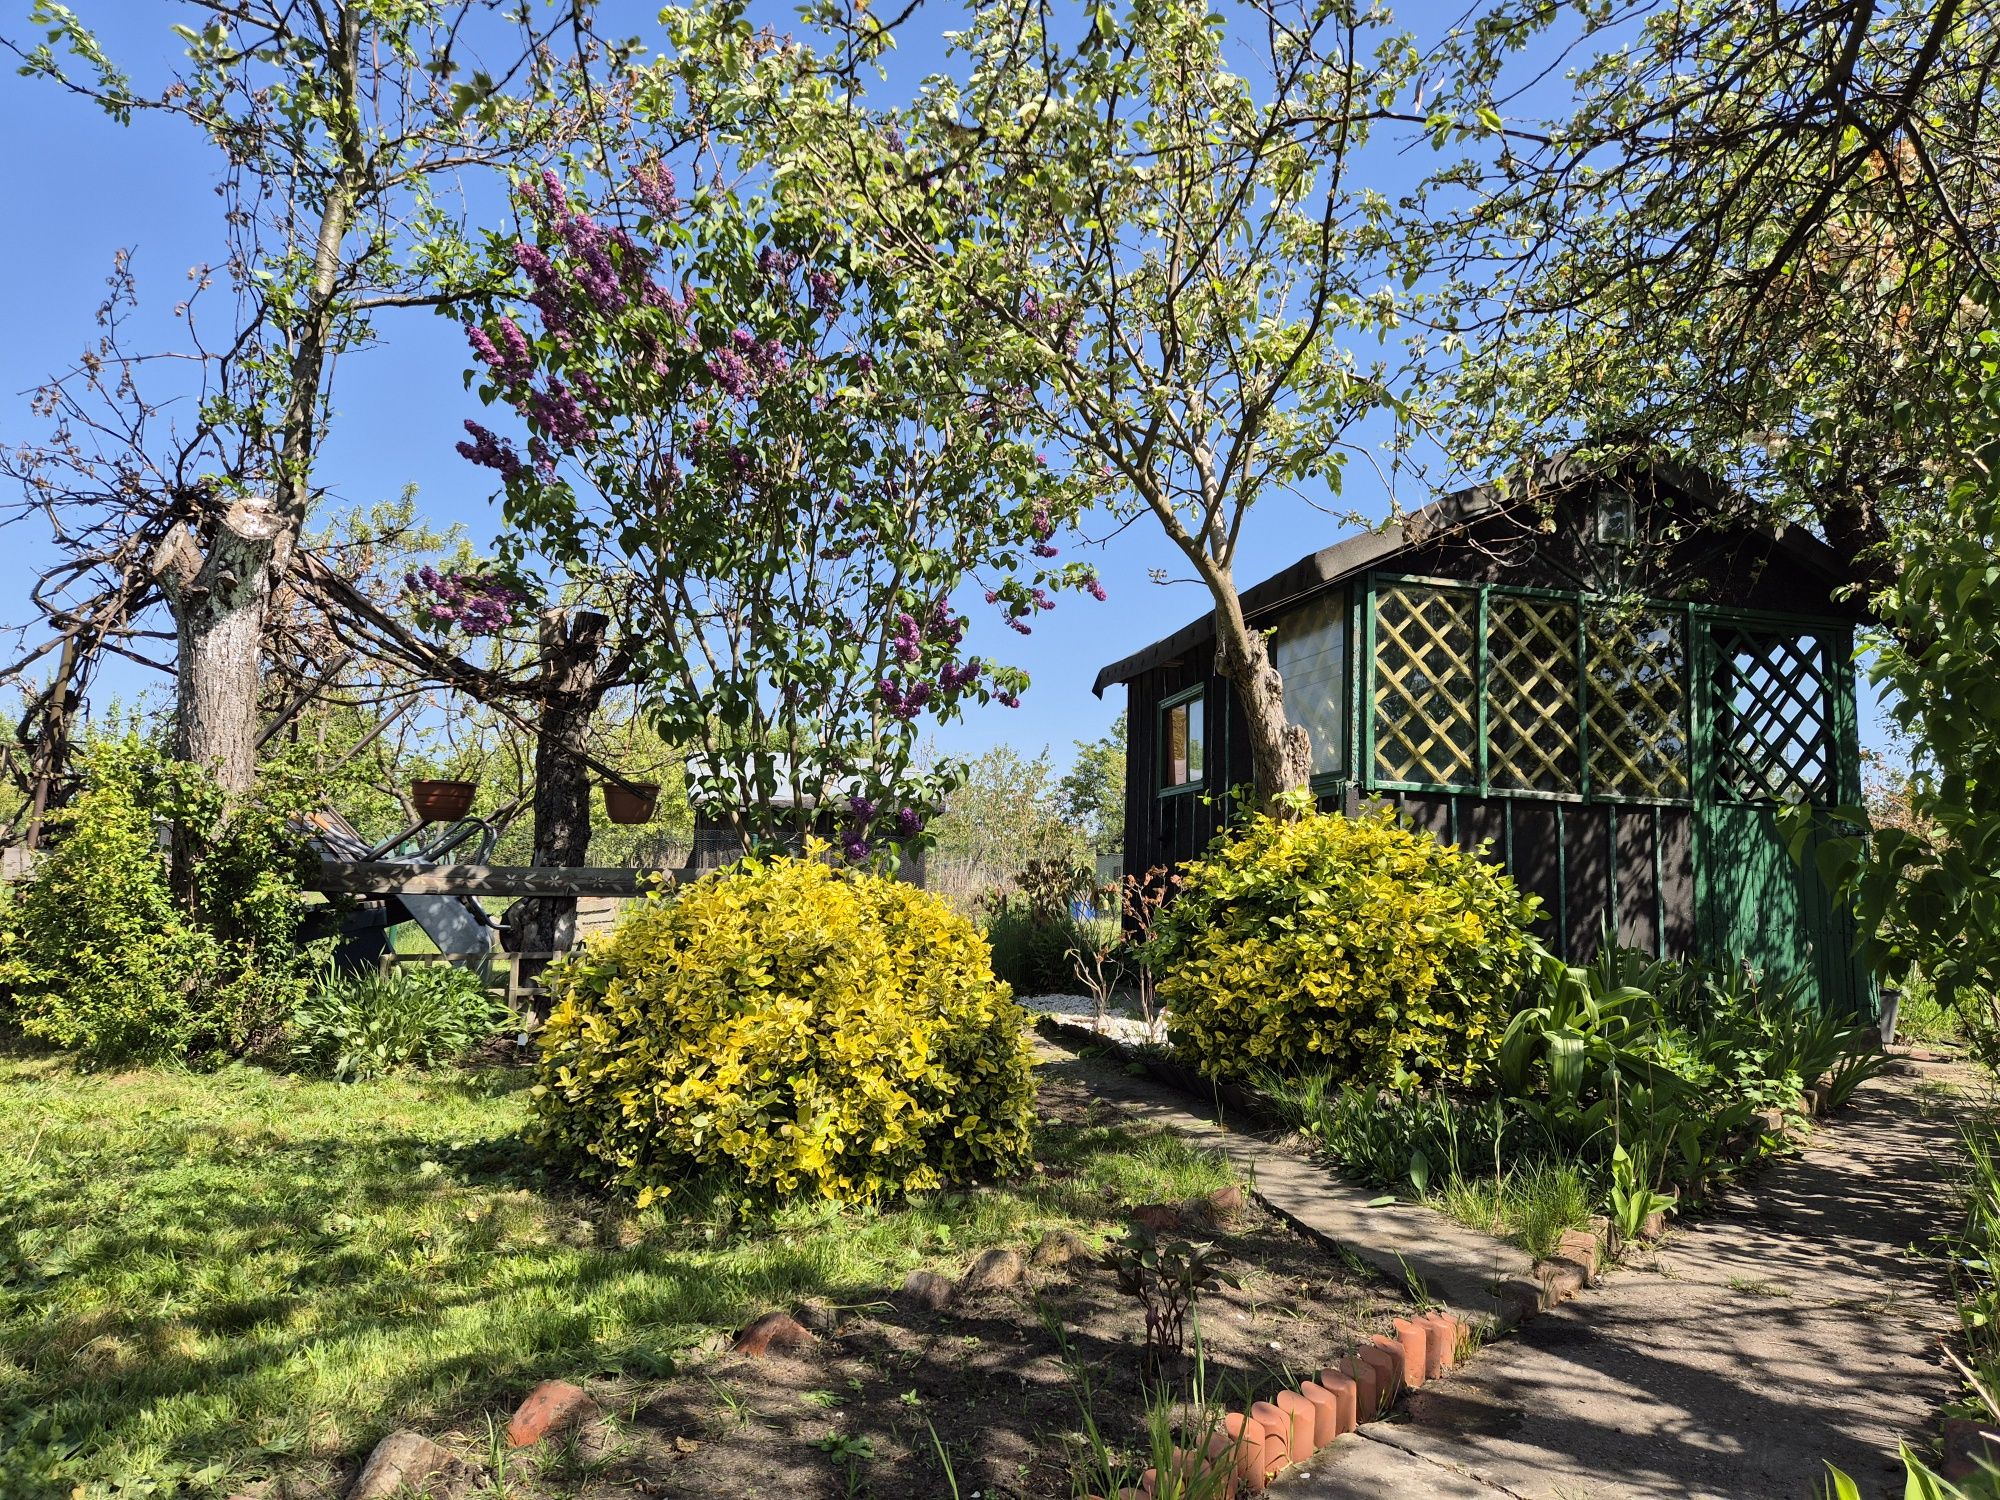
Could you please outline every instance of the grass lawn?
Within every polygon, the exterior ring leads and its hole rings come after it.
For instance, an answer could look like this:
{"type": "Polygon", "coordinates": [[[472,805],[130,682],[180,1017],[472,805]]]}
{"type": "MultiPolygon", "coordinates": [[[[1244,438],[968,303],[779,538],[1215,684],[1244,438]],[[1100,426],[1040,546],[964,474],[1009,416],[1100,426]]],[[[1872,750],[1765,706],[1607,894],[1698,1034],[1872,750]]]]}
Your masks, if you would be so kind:
{"type": "Polygon", "coordinates": [[[224,1493],[247,1478],[360,1452],[393,1427],[484,1420],[542,1377],[670,1376],[678,1353],[768,1307],[811,1296],[838,1303],[870,1297],[920,1264],[957,1269],[976,1248],[1031,1239],[1046,1228],[1107,1229],[1122,1221],[1120,1205],[1193,1196],[1229,1181],[1226,1166],[1169,1135],[1118,1125],[1044,1124],[1036,1170],[1014,1184],[928,1196],[874,1213],[805,1206],[752,1226],[709,1204],[668,1205],[637,1214],[551,1182],[517,1140],[530,1072],[507,1068],[338,1085],[236,1066],[208,1075],[156,1070],[91,1075],[54,1058],[0,1054],[0,1495],[224,1493]]]}

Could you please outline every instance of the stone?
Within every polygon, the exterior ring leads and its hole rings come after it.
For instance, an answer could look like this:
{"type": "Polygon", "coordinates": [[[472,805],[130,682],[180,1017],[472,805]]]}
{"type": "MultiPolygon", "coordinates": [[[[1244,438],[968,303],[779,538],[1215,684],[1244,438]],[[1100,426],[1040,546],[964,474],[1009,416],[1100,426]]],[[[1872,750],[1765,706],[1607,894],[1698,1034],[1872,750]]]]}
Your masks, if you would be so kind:
{"type": "Polygon", "coordinates": [[[442,1495],[461,1474],[461,1466],[447,1451],[420,1433],[405,1430],[390,1434],[375,1446],[348,1494],[348,1500],[400,1500],[421,1495],[442,1495]]]}
{"type": "Polygon", "coordinates": [[[816,1299],[807,1299],[796,1305],[794,1315],[798,1322],[816,1336],[823,1338],[831,1335],[836,1331],[838,1323],[838,1310],[830,1304],[816,1299]]]}
{"type": "Polygon", "coordinates": [[[1162,1203],[1142,1205],[1134,1209],[1130,1216],[1131,1222],[1145,1228],[1156,1235],[1179,1233],[1183,1227],[1181,1211],[1176,1206],[1162,1203]]]}
{"type": "Polygon", "coordinates": [[[598,1403],[579,1387],[566,1381],[548,1380],[535,1387],[515,1412],[506,1430],[509,1446],[516,1448],[532,1446],[553,1432],[559,1432],[596,1419],[602,1414],[598,1403]]]}
{"type": "Polygon", "coordinates": [[[1942,1422],[1943,1478],[1955,1482],[1971,1478],[1981,1472],[1981,1461],[2000,1467],[2000,1435],[1987,1424],[1972,1418],[1950,1418],[1942,1422]]]}
{"type": "Polygon", "coordinates": [[[1536,1262],[1535,1271],[1542,1288],[1541,1309],[1545,1311],[1578,1294],[1585,1286],[1585,1274],[1581,1267],[1567,1260],[1546,1260],[1536,1262]]]}
{"type": "Polygon", "coordinates": [[[1030,1263],[1038,1269],[1055,1270],[1065,1268],[1074,1262],[1087,1260],[1093,1256],[1092,1248],[1083,1238],[1072,1231],[1059,1229],[1046,1232],[1031,1252],[1030,1263]]]}
{"type": "Polygon", "coordinates": [[[1223,1223],[1228,1223],[1243,1213],[1247,1202],[1241,1185],[1232,1184],[1206,1194],[1206,1200],[1212,1213],[1223,1223]]]}
{"type": "Polygon", "coordinates": [[[1582,1270],[1585,1286],[1595,1285],[1597,1276],[1598,1241],[1588,1230],[1569,1230],[1559,1237],[1555,1258],[1575,1264],[1582,1270]]]}
{"type": "Polygon", "coordinates": [[[1818,1088],[1807,1088],[1802,1091],[1801,1101],[1802,1112],[1809,1116],[1820,1116],[1826,1112],[1826,1094],[1818,1088]]]}
{"type": "Polygon", "coordinates": [[[907,1306],[926,1312],[937,1312],[946,1307],[952,1299],[954,1289],[951,1282],[934,1272],[920,1269],[909,1273],[899,1294],[899,1300],[907,1306]]]}
{"type": "Polygon", "coordinates": [[[783,1351],[809,1348],[817,1343],[816,1337],[788,1313],[773,1311],[755,1320],[736,1336],[733,1345],[734,1352],[748,1357],[761,1358],[774,1349],[783,1351]]]}
{"type": "Polygon", "coordinates": [[[1599,1262],[1606,1263],[1616,1260],[1622,1253],[1623,1248],[1616,1230],[1608,1215],[1591,1215],[1588,1228],[1600,1247],[1599,1262]]]}
{"type": "Polygon", "coordinates": [[[1665,1210],[1653,1210],[1645,1219],[1640,1227],[1639,1238],[1646,1241],[1656,1241],[1664,1237],[1667,1224],[1667,1214],[1665,1210]]]}
{"type": "Polygon", "coordinates": [[[1025,1267],[1020,1255],[1013,1250],[994,1246],[984,1251],[973,1261],[958,1283],[957,1290],[960,1295],[1004,1288],[1018,1284],[1025,1276],[1025,1267]]]}

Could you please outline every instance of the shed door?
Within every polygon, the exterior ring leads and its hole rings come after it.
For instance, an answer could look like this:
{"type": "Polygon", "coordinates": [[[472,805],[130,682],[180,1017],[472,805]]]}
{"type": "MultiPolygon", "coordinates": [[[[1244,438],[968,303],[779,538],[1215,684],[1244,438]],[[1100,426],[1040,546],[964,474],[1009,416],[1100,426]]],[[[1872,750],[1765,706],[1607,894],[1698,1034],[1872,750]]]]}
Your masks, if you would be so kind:
{"type": "Polygon", "coordinates": [[[1706,786],[1697,800],[1695,852],[1696,897],[1703,950],[1717,957],[1740,957],[1777,979],[1807,975],[1822,1008],[1872,1012],[1873,989],[1855,957],[1853,919],[1821,883],[1810,850],[1804,862],[1794,861],[1776,823],[1780,805],[1801,802],[1825,808],[1841,800],[1851,765],[1852,704],[1847,631],[1820,627],[1737,622],[1718,618],[1698,620],[1696,668],[1707,685],[1697,737],[1697,773],[1706,786]]]}

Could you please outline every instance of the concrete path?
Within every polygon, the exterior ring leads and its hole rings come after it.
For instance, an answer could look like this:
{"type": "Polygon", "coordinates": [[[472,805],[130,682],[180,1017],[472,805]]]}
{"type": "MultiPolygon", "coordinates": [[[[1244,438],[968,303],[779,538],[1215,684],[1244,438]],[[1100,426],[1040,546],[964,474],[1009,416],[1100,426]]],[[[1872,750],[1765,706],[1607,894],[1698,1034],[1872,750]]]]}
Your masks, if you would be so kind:
{"type": "Polygon", "coordinates": [[[1367,1427],[1272,1487],[1273,1500],[1378,1500],[1384,1496],[1536,1500],[1608,1500],[1612,1497],[1725,1497],[1729,1500],[1800,1500],[1818,1493],[1828,1460],[1848,1471],[1868,1498],[1903,1494],[1898,1442],[1924,1446],[1936,1429],[1936,1411],[1957,1386],[1938,1354],[1938,1336],[1956,1326],[1946,1272],[1933,1238],[1956,1224],[1957,1118],[1981,1089],[1971,1069],[1909,1063],[1870,1086],[1797,1157],[1772,1167],[1725,1209],[1671,1235],[1649,1262],[1612,1272],[1600,1285],[1478,1352],[1459,1373],[1411,1394],[1397,1418],[1367,1427]]]}
{"type": "Polygon", "coordinates": [[[1292,1139],[1237,1127],[1174,1089],[1042,1044],[1043,1067],[1077,1073],[1097,1097],[1115,1104],[1127,1115],[1171,1128],[1221,1151],[1244,1174],[1257,1201],[1301,1231],[1340,1249],[1400,1286],[1443,1304],[1467,1324],[1487,1331],[1509,1328],[1539,1305],[1541,1288],[1534,1278],[1532,1258],[1515,1245],[1458,1224],[1418,1203],[1381,1201],[1383,1196],[1340,1179],[1292,1139]]]}

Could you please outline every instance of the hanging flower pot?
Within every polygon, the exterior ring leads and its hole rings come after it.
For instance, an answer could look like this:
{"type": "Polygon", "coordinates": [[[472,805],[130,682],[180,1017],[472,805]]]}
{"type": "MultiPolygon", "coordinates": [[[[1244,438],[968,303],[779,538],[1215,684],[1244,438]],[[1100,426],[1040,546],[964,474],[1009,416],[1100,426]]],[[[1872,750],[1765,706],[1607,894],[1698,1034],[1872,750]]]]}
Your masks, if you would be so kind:
{"type": "Polygon", "coordinates": [[[471,781],[434,779],[430,780],[414,780],[411,784],[411,801],[418,816],[430,822],[451,822],[465,817],[472,808],[478,785],[471,781]]]}
{"type": "Polygon", "coordinates": [[[606,782],[602,787],[606,812],[612,823],[620,825],[637,825],[652,821],[658,802],[659,788],[657,784],[638,782],[621,785],[606,782]]]}

